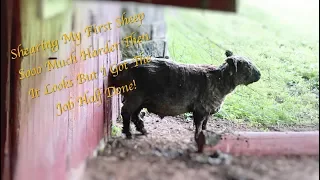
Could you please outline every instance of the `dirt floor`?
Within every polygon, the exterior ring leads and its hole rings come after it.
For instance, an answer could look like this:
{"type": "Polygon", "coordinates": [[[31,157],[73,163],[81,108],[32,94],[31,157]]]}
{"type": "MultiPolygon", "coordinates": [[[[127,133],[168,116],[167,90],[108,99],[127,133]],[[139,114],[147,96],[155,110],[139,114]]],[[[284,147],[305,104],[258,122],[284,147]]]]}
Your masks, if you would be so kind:
{"type": "MultiPolygon", "coordinates": [[[[206,180],[210,179],[223,180],[257,180],[272,179],[285,180],[289,179],[294,180],[309,179],[307,180],[319,179],[319,157],[235,157],[225,154],[220,153],[209,156],[195,153],[196,147],[193,138],[193,122],[183,117],[167,117],[161,119],[155,115],[147,113],[143,119],[145,123],[146,128],[149,132],[148,136],[142,136],[137,133],[132,140],[128,140],[123,137],[119,137],[113,138],[107,142],[105,148],[99,152],[97,157],[92,158],[88,160],[83,178],[87,180],[168,180],[172,179],[179,180],[206,180]]],[[[216,119],[212,119],[208,125],[208,130],[221,132],[227,128],[230,131],[256,131],[259,129],[251,128],[245,124],[236,125],[230,121],[216,119]]],[[[305,129],[310,130],[310,126],[305,128],[301,127],[299,130],[305,129]]],[[[311,130],[319,130],[318,126],[311,130]]],[[[135,130],[133,126],[131,130],[135,130]]]]}

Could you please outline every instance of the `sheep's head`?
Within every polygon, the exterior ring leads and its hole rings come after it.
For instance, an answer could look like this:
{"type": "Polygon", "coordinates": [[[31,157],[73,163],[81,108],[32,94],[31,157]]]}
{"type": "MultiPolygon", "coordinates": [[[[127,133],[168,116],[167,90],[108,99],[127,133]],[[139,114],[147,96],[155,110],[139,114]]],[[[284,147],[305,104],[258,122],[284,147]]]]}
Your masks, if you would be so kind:
{"type": "Polygon", "coordinates": [[[234,54],[230,51],[226,51],[226,55],[227,57],[225,65],[227,73],[233,81],[235,85],[247,85],[251,84],[260,80],[261,74],[257,67],[247,58],[245,57],[233,55],[234,54]]]}

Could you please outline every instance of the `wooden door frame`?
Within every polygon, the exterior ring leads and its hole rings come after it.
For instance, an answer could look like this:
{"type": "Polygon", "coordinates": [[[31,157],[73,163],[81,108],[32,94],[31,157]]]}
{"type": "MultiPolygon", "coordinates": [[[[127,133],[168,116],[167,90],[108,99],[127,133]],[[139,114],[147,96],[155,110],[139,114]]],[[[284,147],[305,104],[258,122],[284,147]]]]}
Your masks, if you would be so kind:
{"type": "Polygon", "coordinates": [[[6,28],[1,28],[1,149],[0,153],[1,159],[1,175],[2,179],[13,179],[14,176],[15,164],[17,156],[17,150],[19,126],[18,112],[17,111],[19,106],[18,102],[20,87],[20,82],[18,78],[18,69],[20,69],[21,59],[11,60],[10,51],[13,47],[17,47],[21,42],[21,31],[20,0],[3,0],[1,8],[1,25],[6,28]],[[5,154],[6,151],[10,154],[5,154]]]}
{"type": "Polygon", "coordinates": [[[9,0],[5,0],[2,2],[1,9],[1,26],[7,28],[1,28],[1,71],[0,69],[1,75],[1,86],[4,88],[1,88],[1,111],[1,131],[0,129],[1,135],[1,149],[0,153],[1,157],[1,175],[2,179],[6,179],[8,178],[7,169],[8,168],[4,169],[6,156],[5,156],[7,136],[7,131],[9,115],[10,97],[10,77],[9,75],[10,71],[9,53],[10,39],[11,21],[9,18],[10,16],[9,11],[9,7],[13,5],[12,4],[9,0]],[[6,172],[6,175],[4,175],[4,172],[6,172]]]}

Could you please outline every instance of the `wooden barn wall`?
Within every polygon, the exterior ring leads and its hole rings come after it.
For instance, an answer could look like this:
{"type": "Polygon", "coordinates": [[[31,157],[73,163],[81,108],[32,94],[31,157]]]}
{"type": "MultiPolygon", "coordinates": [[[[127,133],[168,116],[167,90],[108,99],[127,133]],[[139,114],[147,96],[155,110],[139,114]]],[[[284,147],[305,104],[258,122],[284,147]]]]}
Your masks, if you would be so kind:
{"type": "MultiPolygon", "coordinates": [[[[109,2],[96,4],[80,2],[72,4],[68,11],[46,20],[40,19],[38,11],[40,7],[37,0],[21,0],[21,43],[23,48],[29,48],[44,41],[60,39],[59,51],[52,53],[48,50],[14,60],[21,61],[21,67],[25,70],[36,67],[42,67],[42,73],[36,76],[18,80],[18,91],[16,103],[16,119],[15,127],[10,128],[13,135],[12,149],[16,149],[13,170],[14,180],[21,180],[29,179],[36,180],[62,180],[66,178],[67,173],[71,168],[75,168],[90,154],[105,134],[105,129],[109,129],[111,119],[117,117],[119,110],[119,98],[115,96],[111,98],[103,97],[103,104],[96,103],[80,106],[77,101],[77,96],[82,96],[87,92],[88,97],[93,95],[95,89],[104,87],[102,74],[98,73],[98,78],[80,85],[76,83],[76,76],[80,73],[85,73],[99,72],[102,67],[108,69],[110,65],[119,61],[119,52],[116,51],[84,61],[80,59],[80,51],[86,49],[91,45],[95,49],[104,47],[107,42],[112,43],[119,41],[119,29],[115,28],[104,33],[87,38],[84,34],[84,28],[92,23],[103,24],[108,21],[112,21],[121,14],[119,5],[109,2]],[[66,60],[74,49],[78,63],[47,72],[45,64],[49,57],[56,57],[60,60],[66,60]],[[44,94],[46,85],[60,84],[64,78],[73,80],[73,86],[47,95],[44,94]],[[63,33],[71,32],[82,32],[81,45],[71,42],[64,44],[61,39],[63,33]],[[70,99],[75,102],[74,108],[57,117],[56,104],[61,103],[66,104],[70,99]],[[33,88],[40,89],[39,97],[32,99],[28,91],[33,88]]],[[[16,74],[20,70],[16,68],[16,74]]]]}

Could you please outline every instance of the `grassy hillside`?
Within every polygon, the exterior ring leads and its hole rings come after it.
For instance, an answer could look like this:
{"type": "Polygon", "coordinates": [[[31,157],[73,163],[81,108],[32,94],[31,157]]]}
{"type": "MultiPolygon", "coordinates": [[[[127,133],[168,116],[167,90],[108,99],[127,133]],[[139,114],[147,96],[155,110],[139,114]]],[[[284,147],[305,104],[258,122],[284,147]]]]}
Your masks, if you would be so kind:
{"type": "Polygon", "coordinates": [[[310,4],[301,4],[297,1],[285,1],[279,2],[275,0],[269,1],[243,0],[238,3],[238,13],[213,12],[193,9],[166,9],[166,21],[168,25],[168,38],[170,57],[178,61],[188,63],[203,63],[219,65],[223,63],[225,49],[230,49],[236,54],[249,57],[260,68],[263,78],[258,82],[247,87],[238,87],[234,93],[228,96],[221,112],[217,116],[229,119],[248,120],[253,123],[262,125],[305,124],[319,123],[319,14],[319,2],[309,0],[310,4]]]}

